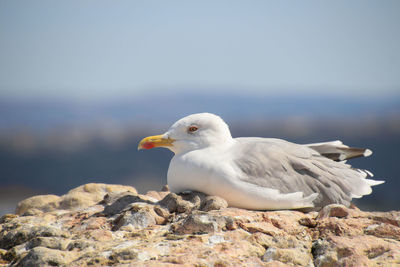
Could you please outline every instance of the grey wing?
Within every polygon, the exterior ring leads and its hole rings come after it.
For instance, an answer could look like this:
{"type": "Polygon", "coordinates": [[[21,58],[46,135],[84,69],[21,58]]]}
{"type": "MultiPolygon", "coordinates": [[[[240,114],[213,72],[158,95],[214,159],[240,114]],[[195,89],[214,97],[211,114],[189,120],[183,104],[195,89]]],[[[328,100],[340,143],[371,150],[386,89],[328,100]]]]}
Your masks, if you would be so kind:
{"type": "Polygon", "coordinates": [[[353,168],[349,165],[342,162],[337,162],[323,156],[316,151],[306,146],[295,144],[278,139],[256,138],[237,138],[237,144],[235,154],[234,162],[241,174],[239,177],[243,181],[265,187],[276,189],[283,193],[303,192],[305,197],[314,193],[319,193],[318,197],[314,200],[315,207],[322,207],[329,204],[334,203],[342,204],[348,206],[352,198],[359,197],[371,193],[371,186],[382,183],[382,181],[377,181],[366,179],[369,175],[369,172],[353,168]]]}

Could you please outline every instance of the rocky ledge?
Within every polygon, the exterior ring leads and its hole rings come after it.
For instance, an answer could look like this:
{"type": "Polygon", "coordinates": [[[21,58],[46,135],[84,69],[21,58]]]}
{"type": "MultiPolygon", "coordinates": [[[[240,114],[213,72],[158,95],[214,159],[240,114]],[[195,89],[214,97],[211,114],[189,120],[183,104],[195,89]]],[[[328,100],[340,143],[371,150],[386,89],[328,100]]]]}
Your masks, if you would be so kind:
{"type": "Polygon", "coordinates": [[[138,194],[133,187],[117,185],[95,184],[87,184],[72,190],[63,196],[47,195],[31,197],[19,203],[15,214],[7,214],[0,218],[0,266],[52,266],[121,265],[144,266],[344,266],[393,266],[400,265],[400,212],[366,212],[338,205],[329,205],[319,212],[304,213],[297,211],[253,211],[227,207],[226,201],[218,197],[205,195],[200,193],[177,194],[171,193],[165,187],[161,192],[151,191],[144,195],[138,194]]]}

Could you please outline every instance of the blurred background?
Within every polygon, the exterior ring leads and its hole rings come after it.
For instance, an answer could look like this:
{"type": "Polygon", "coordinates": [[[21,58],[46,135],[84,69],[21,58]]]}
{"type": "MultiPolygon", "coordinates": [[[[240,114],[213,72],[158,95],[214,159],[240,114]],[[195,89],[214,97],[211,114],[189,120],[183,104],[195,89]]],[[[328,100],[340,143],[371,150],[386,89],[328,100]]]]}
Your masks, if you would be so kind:
{"type": "Polygon", "coordinates": [[[199,1],[21,1],[0,1],[0,214],[13,212],[18,201],[35,194],[63,194],[74,187],[91,182],[99,182],[132,185],[142,192],[160,189],[166,182],[166,174],[172,153],[163,148],[137,152],[137,143],[145,136],[163,133],[177,119],[195,112],[211,112],[222,116],[230,126],[233,136],[277,137],[300,143],[340,140],[351,146],[371,148],[374,152],[372,157],[352,160],[354,166],[371,170],[376,178],[386,180],[385,184],[375,187],[373,194],[355,202],[361,209],[385,211],[400,208],[399,150],[400,144],[400,1],[392,1],[199,1]]]}

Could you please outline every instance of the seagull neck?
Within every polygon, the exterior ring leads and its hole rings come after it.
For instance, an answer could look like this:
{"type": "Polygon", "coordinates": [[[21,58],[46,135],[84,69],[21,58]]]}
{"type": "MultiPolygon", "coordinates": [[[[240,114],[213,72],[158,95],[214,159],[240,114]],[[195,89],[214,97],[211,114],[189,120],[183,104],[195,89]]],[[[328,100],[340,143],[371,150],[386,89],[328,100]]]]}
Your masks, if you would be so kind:
{"type": "Polygon", "coordinates": [[[222,148],[228,147],[232,145],[237,141],[231,137],[229,137],[222,141],[221,140],[213,142],[201,143],[202,144],[191,142],[189,146],[187,142],[184,146],[179,146],[179,149],[176,145],[174,150],[172,151],[177,155],[182,155],[192,151],[199,150],[215,148],[221,149],[222,148]]]}

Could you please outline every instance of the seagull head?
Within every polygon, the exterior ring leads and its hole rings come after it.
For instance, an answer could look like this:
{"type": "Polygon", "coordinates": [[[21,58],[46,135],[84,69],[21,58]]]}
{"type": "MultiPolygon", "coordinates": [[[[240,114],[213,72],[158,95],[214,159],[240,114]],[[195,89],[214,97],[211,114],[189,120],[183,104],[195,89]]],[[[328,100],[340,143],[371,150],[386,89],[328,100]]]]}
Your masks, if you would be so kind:
{"type": "Polygon", "coordinates": [[[163,135],[150,136],[141,140],[138,146],[138,149],[150,149],[156,147],[165,147],[178,154],[217,145],[221,145],[231,141],[232,137],[228,126],[219,116],[209,113],[197,113],[185,117],[175,122],[163,135]]]}

